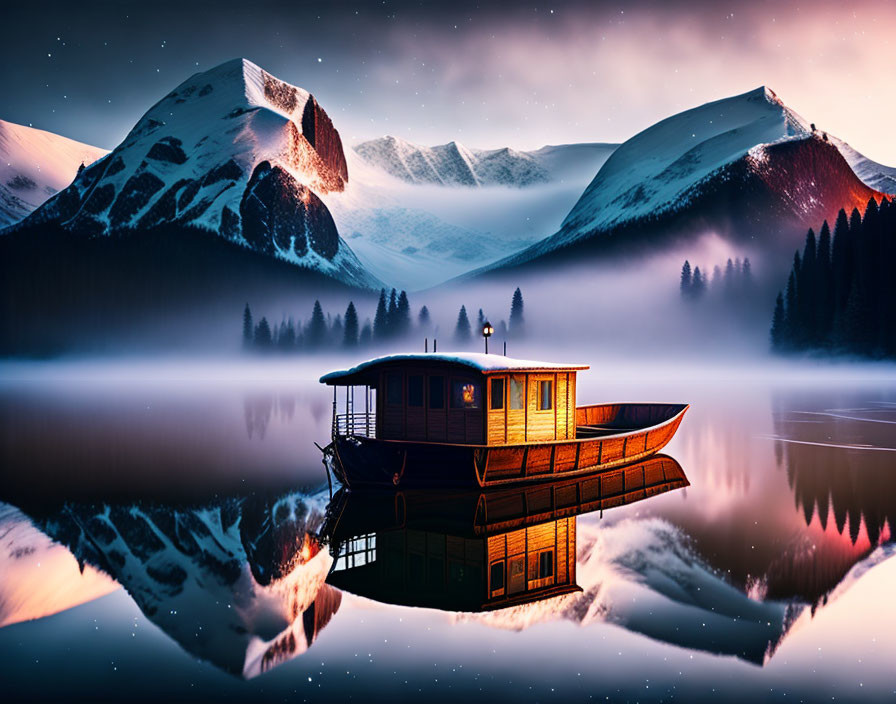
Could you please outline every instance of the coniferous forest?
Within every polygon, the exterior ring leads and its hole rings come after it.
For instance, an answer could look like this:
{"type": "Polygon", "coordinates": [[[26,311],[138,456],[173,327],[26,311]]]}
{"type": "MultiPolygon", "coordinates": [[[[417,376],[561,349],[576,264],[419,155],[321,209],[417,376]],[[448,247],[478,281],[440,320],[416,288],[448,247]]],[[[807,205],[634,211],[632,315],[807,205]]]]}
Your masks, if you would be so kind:
{"type": "Polygon", "coordinates": [[[855,208],[849,216],[841,208],[832,232],[826,220],[817,234],[810,228],[802,253],[797,250],[786,286],[777,296],[770,333],[772,349],[781,353],[816,350],[878,358],[896,358],[896,204],[884,198],[880,204],[870,198],[863,215],[855,208]]]}
{"type": "MultiPolygon", "coordinates": [[[[383,347],[397,341],[405,341],[412,335],[433,340],[439,336],[440,327],[436,325],[427,306],[422,304],[416,315],[412,314],[410,301],[406,291],[382,289],[373,316],[362,319],[354,303],[350,301],[344,312],[325,312],[319,300],[315,301],[310,316],[306,321],[284,316],[279,323],[270,323],[266,316],[256,319],[248,303],[243,310],[241,330],[244,350],[254,352],[309,353],[333,351],[340,348],[347,349],[383,347]]],[[[471,324],[466,307],[461,305],[456,321],[445,328],[444,341],[451,348],[468,348],[481,343],[481,330],[486,320],[483,309],[478,310],[475,329],[471,324]]],[[[517,287],[511,298],[509,323],[503,319],[494,324],[496,340],[521,339],[525,334],[523,295],[517,287]]]]}

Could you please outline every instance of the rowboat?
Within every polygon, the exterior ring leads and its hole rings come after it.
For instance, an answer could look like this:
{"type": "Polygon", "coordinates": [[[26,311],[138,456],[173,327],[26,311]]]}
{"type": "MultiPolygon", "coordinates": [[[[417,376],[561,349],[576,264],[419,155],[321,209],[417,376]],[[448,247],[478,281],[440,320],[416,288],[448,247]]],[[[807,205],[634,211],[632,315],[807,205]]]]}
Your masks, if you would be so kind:
{"type": "Polygon", "coordinates": [[[427,353],[383,356],[321,377],[321,382],[334,387],[332,442],[324,449],[326,462],[342,485],[485,488],[532,482],[552,481],[608,470],[645,459],[659,452],[673,438],[689,405],[680,403],[619,403],[576,406],[576,374],[588,366],[513,359],[501,355],[427,353]],[[357,387],[362,387],[364,410],[357,410],[357,387]],[[344,407],[340,410],[338,388],[345,387],[344,407]]]}

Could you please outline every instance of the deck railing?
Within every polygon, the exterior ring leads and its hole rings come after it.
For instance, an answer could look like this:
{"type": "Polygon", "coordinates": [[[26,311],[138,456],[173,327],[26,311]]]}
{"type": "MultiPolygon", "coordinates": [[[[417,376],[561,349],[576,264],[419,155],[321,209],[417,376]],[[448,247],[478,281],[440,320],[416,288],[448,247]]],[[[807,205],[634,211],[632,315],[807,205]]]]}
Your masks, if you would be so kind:
{"type": "Polygon", "coordinates": [[[363,412],[356,413],[336,414],[334,421],[334,435],[343,436],[359,436],[373,438],[375,437],[375,413],[371,412],[367,413],[363,412]]]}

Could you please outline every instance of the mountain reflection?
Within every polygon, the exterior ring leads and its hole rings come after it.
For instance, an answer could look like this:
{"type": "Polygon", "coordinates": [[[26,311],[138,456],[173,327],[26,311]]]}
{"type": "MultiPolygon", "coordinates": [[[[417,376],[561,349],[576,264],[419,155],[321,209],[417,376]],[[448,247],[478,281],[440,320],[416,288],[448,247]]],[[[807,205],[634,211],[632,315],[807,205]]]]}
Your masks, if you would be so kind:
{"type": "Polygon", "coordinates": [[[128,504],[68,503],[50,513],[30,512],[36,527],[68,548],[78,560],[104,571],[125,588],[144,614],[190,653],[238,676],[253,677],[307,650],[341,604],[341,593],[324,583],[331,562],[317,535],[324,518],[325,499],[296,492],[274,497],[252,495],[228,498],[197,506],[176,506],[147,502],[128,504]]]}

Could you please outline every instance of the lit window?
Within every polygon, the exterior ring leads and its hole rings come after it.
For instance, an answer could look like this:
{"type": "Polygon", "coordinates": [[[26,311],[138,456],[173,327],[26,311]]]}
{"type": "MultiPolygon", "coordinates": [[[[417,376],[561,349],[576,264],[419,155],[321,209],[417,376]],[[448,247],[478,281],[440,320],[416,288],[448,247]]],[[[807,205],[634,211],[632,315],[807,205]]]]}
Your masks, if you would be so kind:
{"type": "Polygon", "coordinates": [[[539,401],[538,410],[548,410],[552,409],[553,391],[553,381],[538,381],[539,389],[539,401]]]}
{"type": "Polygon", "coordinates": [[[525,407],[525,382],[524,377],[518,376],[512,376],[510,382],[509,390],[510,394],[510,410],[523,410],[525,407]]]}
{"type": "Polygon", "coordinates": [[[494,410],[504,409],[504,390],[505,382],[504,378],[491,378],[491,391],[490,408],[494,410]]]}
{"type": "Polygon", "coordinates": [[[358,567],[374,562],[376,558],[376,534],[368,534],[354,537],[345,542],[341,548],[340,552],[333,569],[336,571],[358,567]]]}
{"type": "Polygon", "coordinates": [[[451,407],[457,409],[472,409],[479,408],[479,397],[480,393],[478,385],[471,381],[467,380],[452,380],[452,384],[451,407]]]}

